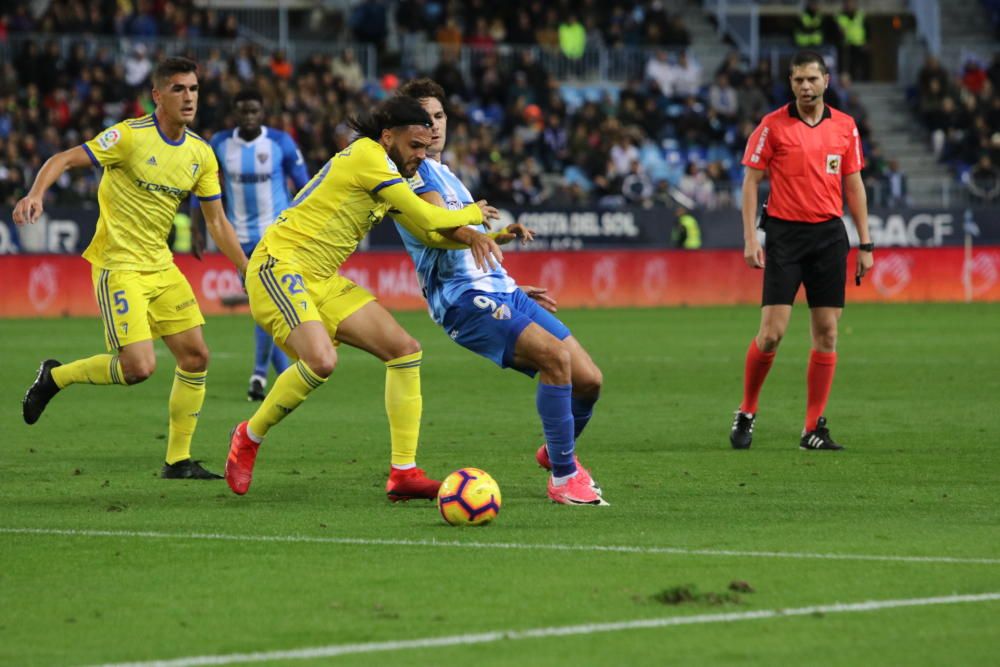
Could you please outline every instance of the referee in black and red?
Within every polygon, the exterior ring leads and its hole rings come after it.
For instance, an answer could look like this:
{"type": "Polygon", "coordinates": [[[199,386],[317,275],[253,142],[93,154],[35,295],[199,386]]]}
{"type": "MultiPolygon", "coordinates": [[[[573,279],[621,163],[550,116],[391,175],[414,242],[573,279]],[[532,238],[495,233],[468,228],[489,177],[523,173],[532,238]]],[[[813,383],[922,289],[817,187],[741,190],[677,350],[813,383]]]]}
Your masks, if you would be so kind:
{"type": "Polygon", "coordinates": [[[807,409],[800,445],[802,449],[836,450],[843,449],[831,437],[823,414],[834,378],[838,321],[844,308],[849,242],[842,216],[845,199],[860,240],[854,279],[858,282],[873,266],[873,248],[868,227],[866,194],[861,176],[863,158],[857,126],[851,117],[824,104],[823,95],[829,84],[829,72],[820,54],[803,50],[792,58],[789,79],[795,100],[765,116],[748,141],[742,163],[746,168],[742,191],[742,216],[745,244],[744,259],[751,268],[764,269],[761,325],[746,354],[743,399],[733,421],[730,437],[732,448],[747,449],[751,444],[760,391],[787,328],[797,290],[804,285],[811,316],[812,347],[807,371],[807,409]],[[771,188],[760,222],[766,236],[766,251],[759,242],[755,223],[759,184],[768,174],[771,188]]]}

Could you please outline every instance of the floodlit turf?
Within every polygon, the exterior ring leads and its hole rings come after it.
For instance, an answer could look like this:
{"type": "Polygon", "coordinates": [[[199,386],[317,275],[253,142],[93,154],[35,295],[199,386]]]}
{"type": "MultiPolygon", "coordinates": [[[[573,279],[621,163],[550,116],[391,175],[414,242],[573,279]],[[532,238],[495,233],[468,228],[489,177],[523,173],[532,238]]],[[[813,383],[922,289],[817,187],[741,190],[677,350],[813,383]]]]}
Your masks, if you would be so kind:
{"type": "MultiPolygon", "coordinates": [[[[102,351],[97,320],[0,321],[0,426],[0,665],[80,665],[275,651],[599,623],[1000,592],[1000,456],[1000,308],[996,305],[850,306],[842,323],[839,366],[827,417],[844,453],[798,451],[808,344],[807,311],[798,309],[766,387],[751,451],[731,451],[726,435],[740,394],[744,352],[758,321],[756,308],[563,312],[563,316],[605,372],[605,392],[578,450],[612,504],[600,509],[555,506],[545,499],[545,476],[532,459],[541,438],[530,379],[498,369],[454,344],[421,313],[400,314],[400,321],[424,344],[424,418],[419,461],[434,476],[465,466],[483,467],[499,481],[505,502],[498,520],[486,528],[458,529],[445,525],[431,503],[388,504],[383,491],[389,461],[381,363],[355,350],[344,350],[334,378],[274,432],[261,450],[253,486],[244,498],[231,494],[223,482],[160,481],[172,360],[158,343],[159,371],[139,387],[73,387],[56,397],[35,427],[22,424],[19,401],[41,358],[68,360],[102,351]],[[994,562],[812,559],[774,555],[725,555],[724,551],[978,558],[994,562]],[[603,545],[698,550],[703,553],[530,549],[530,545],[603,545]],[[114,535],[26,533],[11,528],[122,532],[114,535]],[[668,605],[664,591],[686,586],[696,599],[668,605]],[[721,600],[733,580],[749,582],[755,592],[721,600]],[[313,541],[252,541],[258,536],[320,538],[313,541]]],[[[665,627],[344,655],[303,662],[280,657],[260,664],[693,665],[889,665],[996,664],[1000,602],[988,601],[665,627]]],[[[214,357],[193,453],[221,473],[231,426],[251,413],[245,398],[252,339],[247,319],[215,318],[205,330],[214,357]]]]}

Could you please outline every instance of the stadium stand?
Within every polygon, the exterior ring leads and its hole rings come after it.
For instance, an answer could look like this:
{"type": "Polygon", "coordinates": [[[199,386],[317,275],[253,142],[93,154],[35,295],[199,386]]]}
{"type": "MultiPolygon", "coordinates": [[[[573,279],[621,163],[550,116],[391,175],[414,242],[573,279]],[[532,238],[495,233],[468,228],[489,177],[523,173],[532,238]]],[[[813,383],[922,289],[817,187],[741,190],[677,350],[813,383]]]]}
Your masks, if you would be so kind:
{"type": "MultiPolygon", "coordinates": [[[[87,139],[115,121],[151,111],[147,79],[152,63],[166,53],[184,52],[201,62],[202,97],[195,130],[206,137],[230,123],[227,100],[243,86],[256,86],[264,94],[269,123],[288,131],[300,144],[312,170],[350,140],[345,117],[392,92],[403,77],[426,72],[442,83],[451,98],[451,143],[447,159],[475,193],[498,203],[673,206],[677,201],[706,208],[734,205],[742,172],[739,161],[747,137],[761,116],[786,99],[784,76],[772,62],[762,59],[756,68],[707,29],[687,2],[585,0],[578,9],[583,23],[572,24],[567,13],[539,1],[520,3],[449,3],[414,0],[386,3],[368,0],[318,19],[312,15],[301,27],[304,37],[335,25],[351,42],[340,42],[336,51],[288,53],[251,38],[236,14],[200,8],[192,1],[139,0],[129,11],[116,1],[53,0],[39,17],[24,2],[0,15],[0,49],[9,56],[0,69],[0,151],[5,157],[0,189],[1,201],[12,206],[48,156],[87,139]],[[362,69],[350,44],[374,44],[379,54],[381,79],[362,69]],[[705,49],[705,40],[718,57],[710,64],[705,49]],[[692,33],[702,42],[702,49],[692,46],[692,33]],[[429,62],[428,47],[441,57],[429,62]]],[[[827,96],[830,104],[856,117],[868,154],[875,156],[865,174],[869,182],[889,193],[899,179],[872,139],[866,111],[848,75],[842,73],[827,96]]],[[[68,174],[52,192],[57,203],[93,207],[98,172],[68,174]]]]}

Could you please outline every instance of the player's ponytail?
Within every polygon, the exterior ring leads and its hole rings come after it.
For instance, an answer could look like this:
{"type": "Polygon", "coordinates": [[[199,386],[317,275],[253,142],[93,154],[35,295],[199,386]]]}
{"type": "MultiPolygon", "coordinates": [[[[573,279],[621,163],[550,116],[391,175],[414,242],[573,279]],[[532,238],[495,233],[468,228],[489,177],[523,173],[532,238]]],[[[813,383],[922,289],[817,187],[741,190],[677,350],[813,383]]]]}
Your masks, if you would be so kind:
{"type": "Polygon", "coordinates": [[[366,137],[373,140],[378,141],[381,134],[381,126],[374,111],[362,111],[349,118],[348,125],[361,137],[366,137]]]}
{"type": "Polygon", "coordinates": [[[431,118],[416,99],[405,97],[395,96],[384,101],[370,111],[363,111],[350,118],[348,122],[349,126],[357,132],[359,136],[378,141],[383,130],[412,125],[431,126],[431,118]]]}

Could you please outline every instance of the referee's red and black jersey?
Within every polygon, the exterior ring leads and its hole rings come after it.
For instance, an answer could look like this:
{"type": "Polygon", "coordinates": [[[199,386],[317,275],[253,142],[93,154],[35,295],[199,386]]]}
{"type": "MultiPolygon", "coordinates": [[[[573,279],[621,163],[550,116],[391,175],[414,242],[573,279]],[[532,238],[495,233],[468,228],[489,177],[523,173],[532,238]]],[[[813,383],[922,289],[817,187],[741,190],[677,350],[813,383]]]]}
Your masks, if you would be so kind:
{"type": "Polygon", "coordinates": [[[841,216],[843,212],[842,177],[860,171],[863,167],[863,157],[858,130],[853,118],[825,104],[821,121],[815,126],[808,125],[799,115],[794,101],[765,116],[748,140],[742,164],[749,168],[768,170],[771,188],[767,203],[767,215],[789,221],[817,223],[841,216]]]}

